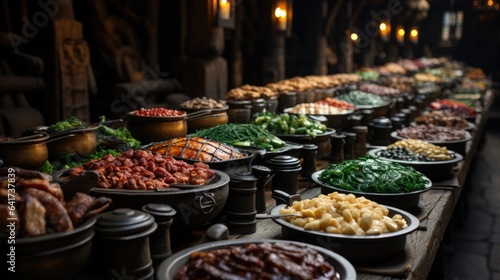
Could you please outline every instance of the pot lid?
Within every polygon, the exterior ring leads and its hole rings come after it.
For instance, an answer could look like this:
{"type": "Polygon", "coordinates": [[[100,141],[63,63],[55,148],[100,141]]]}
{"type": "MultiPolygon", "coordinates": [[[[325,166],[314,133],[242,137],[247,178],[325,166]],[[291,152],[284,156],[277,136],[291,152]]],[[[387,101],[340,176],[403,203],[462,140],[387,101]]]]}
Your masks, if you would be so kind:
{"type": "Polygon", "coordinates": [[[272,172],[271,169],[265,166],[261,165],[255,165],[253,166],[252,167],[252,172],[255,176],[260,177],[265,177],[269,175],[272,172]]]}
{"type": "Polygon", "coordinates": [[[371,126],[379,128],[392,128],[392,124],[390,120],[391,119],[389,119],[385,117],[379,117],[381,118],[374,119],[370,124],[371,126]]]}
{"type": "Polygon", "coordinates": [[[112,211],[101,214],[98,218],[94,228],[99,233],[105,236],[122,237],[131,235],[135,235],[138,237],[150,234],[151,232],[155,230],[157,226],[152,215],[144,212],[127,208],[120,208],[112,211]]]}
{"type": "Polygon", "coordinates": [[[243,171],[239,171],[229,174],[232,182],[237,181],[255,181],[258,179],[250,171],[242,170],[243,171]]]}
{"type": "Polygon", "coordinates": [[[176,213],[176,210],[169,205],[165,204],[157,203],[150,203],[148,204],[143,206],[142,209],[145,212],[150,214],[154,216],[157,221],[159,220],[166,221],[170,220],[176,213]]]}
{"type": "Polygon", "coordinates": [[[294,171],[295,169],[299,170],[301,169],[300,160],[297,158],[287,155],[279,155],[274,157],[270,160],[268,161],[267,162],[272,169],[294,171]]]}
{"type": "Polygon", "coordinates": [[[318,148],[318,146],[314,144],[304,144],[302,150],[309,151],[316,151],[318,148]]]}

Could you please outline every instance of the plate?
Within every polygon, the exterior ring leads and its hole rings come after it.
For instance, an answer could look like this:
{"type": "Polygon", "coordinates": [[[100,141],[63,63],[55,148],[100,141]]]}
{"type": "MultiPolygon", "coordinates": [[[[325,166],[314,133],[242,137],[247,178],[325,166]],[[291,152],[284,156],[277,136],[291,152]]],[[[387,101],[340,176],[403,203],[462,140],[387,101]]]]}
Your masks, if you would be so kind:
{"type": "Polygon", "coordinates": [[[431,188],[432,184],[431,180],[425,176],[424,177],[428,182],[424,189],[419,190],[411,192],[397,193],[376,193],[346,190],[344,189],[327,184],[319,180],[319,176],[325,169],[314,172],[311,176],[311,179],[317,184],[321,186],[321,193],[325,194],[325,195],[335,191],[343,193],[351,193],[357,196],[363,196],[377,203],[399,208],[405,210],[411,210],[417,208],[420,198],[421,193],[428,191],[431,188]]]}
{"type": "Polygon", "coordinates": [[[161,263],[156,273],[156,279],[163,280],[171,280],[175,279],[175,276],[182,266],[187,263],[190,255],[195,252],[203,251],[207,251],[224,248],[231,246],[239,246],[252,243],[278,243],[295,244],[304,246],[304,245],[316,251],[324,257],[335,269],[340,275],[341,280],[356,280],[356,271],[350,262],[340,255],[331,251],[320,247],[293,241],[277,240],[266,239],[248,240],[240,239],[238,240],[227,240],[212,242],[195,246],[176,253],[161,263]]]}
{"type": "MultiPolygon", "coordinates": [[[[417,217],[403,210],[393,207],[384,205],[389,211],[389,217],[399,213],[406,221],[408,226],[400,231],[386,233],[378,235],[351,235],[328,233],[309,230],[305,230],[301,227],[292,224],[280,218],[273,218],[274,221],[282,227],[282,236],[286,239],[304,242],[320,246],[333,251],[343,256],[351,261],[380,260],[386,258],[390,258],[404,251],[406,243],[406,235],[416,230],[420,223],[417,217]]],[[[281,204],[274,207],[271,211],[271,215],[279,214],[279,211],[287,205],[281,204]]]]}
{"type": "Polygon", "coordinates": [[[383,147],[374,149],[368,151],[368,155],[371,155],[382,159],[388,161],[398,163],[405,166],[410,166],[423,174],[427,177],[433,182],[442,181],[450,178],[454,176],[453,170],[452,169],[455,164],[463,160],[463,156],[456,152],[452,151],[448,151],[452,158],[451,160],[433,161],[408,161],[388,158],[379,156],[380,152],[387,149],[386,147],[383,147]]]}

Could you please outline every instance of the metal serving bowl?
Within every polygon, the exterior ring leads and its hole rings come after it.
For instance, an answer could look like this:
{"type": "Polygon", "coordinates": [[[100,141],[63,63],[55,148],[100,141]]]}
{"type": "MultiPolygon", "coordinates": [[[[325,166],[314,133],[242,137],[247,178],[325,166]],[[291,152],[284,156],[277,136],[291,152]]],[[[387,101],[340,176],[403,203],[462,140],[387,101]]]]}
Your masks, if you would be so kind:
{"type": "Polygon", "coordinates": [[[251,243],[282,243],[304,245],[316,251],[324,257],[335,269],[340,275],[340,279],[345,280],[356,280],[356,272],[352,264],[339,254],[320,247],[298,242],[279,240],[258,239],[256,240],[241,240],[228,240],[206,243],[189,248],[179,252],[171,256],[163,262],[160,265],[156,273],[156,279],[161,280],[173,280],[178,272],[188,261],[191,254],[197,252],[214,250],[224,248],[231,246],[242,246],[251,243]]]}
{"type": "MultiPolygon", "coordinates": [[[[229,119],[227,111],[229,107],[226,105],[225,107],[221,108],[209,109],[212,111],[207,115],[187,121],[187,133],[193,133],[199,130],[213,127],[222,124],[227,124],[229,119]]],[[[180,107],[188,113],[194,113],[204,109],[187,109],[180,107]]]]}
{"type": "MultiPolygon", "coordinates": [[[[389,217],[399,213],[406,221],[409,226],[396,232],[385,233],[378,235],[351,235],[327,233],[318,231],[306,230],[280,218],[273,218],[274,221],[282,227],[282,235],[284,239],[304,242],[320,246],[333,251],[341,255],[350,261],[370,261],[393,257],[403,252],[406,244],[406,236],[418,228],[419,224],[419,220],[413,215],[400,209],[388,206],[384,206],[389,210],[389,217]]],[[[273,208],[270,214],[275,215],[279,214],[280,210],[286,207],[284,203],[273,208]]]]}
{"type": "Polygon", "coordinates": [[[25,140],[11,141],[0,141],[0,158],[3,162],[3,166],[14,166],[26,169],[36,169],[42,165],[48,158],[48,150],[46,142],[49,138],[48,134],[42,133],[44,134],[34,135],[34,138],[29,138],[25,140]]]}
{"type": "MultiPolygon", "coordinates": [[[[327,127],[332,128],[337,130],[341,130],[347,126],[349,117],[354,113],[354,110],[345,110],[344,112],[337,114],[324,114],[326,115],[318,114],[305,114],[309,117],[312,116],[312,118],[317,117],[322,117],[324,116],[327,120],[327,127]]],[[[290,113],[290,108],[284,110],[284,112],[291,114],[295,113],[290,113]]]]}
{"type": "MultiPolygon", "coordinates": [[[[435,141],[424,139],[420,139],[435,145],[439,146],[443,146],[447,148],[449,150],[454,151],[458,153],[463,156],[467,155],[466,154],[466,145],[468,141],[472,140],[472,135],[468,132],[466,130],[466,136],[465,138],[460,140],[446,141],[435,141]]],[[[390,135],[396,141],[402,140],[406,139],[406,138],[399,136],[397,131],[393,131],[390,135]]]]}
{"type": "Polygon", "coordinates": [[[401,209],[407,210],[411,210],[419,206],[420,195],[424,192],[429,191],[432,185],[431,180],[426,177],[428,183],[424,189],[411,192],[399,193],[379,193],[367,192],[353,191],[347,190],[334,186],[329,185],[320,181],[318,177],[325,170],[319,170],[311,175],[311,179],[317,184],[321,186],[321,193],[328,194],[335,191],[342,193],[351,193],[357,196],[364,196],[364,197],[380,204],[388,205],[394,207],[401,209]]]}
{"type": "Polygon", "coordinates": [[[185,111],[183,115],[175,116],[166,116],[162,117],[150,116],[144,116],[136,115],[136,111],[129,112],[127,118],[127,128],[133,137],[145,144],[155,142],[163,141],[174,138],[186,136],[188,129],[188,121],[210,114],[212,110],[210,109],[204,109],[206,110],[201,110],[188,114],[185,111]]]}
{"type": "Polygon", "coordinates": [[[55,233],[36,237],[20,238],[16,239],[16,252],[16,266],[15,279],[45,279],[49,280],[58,279],[75,279],[85,267],[89,258],[92,248],[92,241],[94,234],[93,226],[96,222],[96,218],[92,217],[83,224],[71,231],[55,233]]]}
{"type": "Polygon", "coordinates": [[[174,222],[171,228],[171,232],[180,232],[201,226],[210,221],[220,214],[227,200],[229,189],[229,176],[223,172],[214,169],[215,176],[211,181],[204,185],[199,186],[191,185],[172,185],[168,188],[160,188],[156,190],[135,190],[99,188],[95,187],[90,189],[89,194],[95,196],[104,196],[114,200],[109,210],[120,208],[129,208],[139,210],[146,204],[151,203],[167,204],[175,209],[177,213],[174,217],[174,222]]]}
{"type": "Polygon", "coordinates": [[[408,161],[388,158],[380,156],[380,152],[387,149],[386,147],[382,147],[374,149],[368,151],[368,154],[373,156],[378,157],[384,160],[393,162],[398,163],[405,166],[410,166],[423,174],[431,180],[435,182],[450,179],[454,174],[452,170],[453,166],[457,163],[463,160],[463,156],[453,151],[448,151],[453,158],[449,160],[433,161],[408,161]]]}
{"type": "Polygon", "coordinates": [[[96,132],[99,127],[99,125],[87,127],[74,129],[70,129],[58,132],[54,132],[50,134],[50,139],[47,143],[49,154],[49,158],[54,159],[69,154],[75,153],[79,155],[84,157],[89,155],[93,153],[97,147],[97,141],[96,132]]]}

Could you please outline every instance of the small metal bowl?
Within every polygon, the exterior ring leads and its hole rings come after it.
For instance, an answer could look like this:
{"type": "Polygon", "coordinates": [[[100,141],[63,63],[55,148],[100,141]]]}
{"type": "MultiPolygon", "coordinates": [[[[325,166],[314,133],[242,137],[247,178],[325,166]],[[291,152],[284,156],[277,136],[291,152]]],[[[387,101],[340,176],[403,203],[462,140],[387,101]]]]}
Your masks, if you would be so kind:
{"type": "Polygon", "coordinates": [[[79,155],[84,157],[89,155],[93,153],[97,147],[97,141],[96,132],[99,126],[92,126],[88,127],[73,129],[69,129],[64,131],[51,133],[50,138],[47,144],[50,159],[55,159],[64,155],[69,154],[75,153],[79,155]],[[64,137],[69,135],[74,133],[74,136],[70,137],[64,137]]]}
{"type": "Polygon", "coordinates": [[[453,151],[448,151],[453,158],[449,160],[433,161],[409,161],[386,158],[379,155],[381,151],[386,150],[386,147],[382,147],[374,149],[368,151],[368,154],[379,158],[384,160],[394,162],[406,166],[410,166],[423,174],[427,177],[434,182],[442,181],[448,179],[452,178],[454,174],[452,169],[455,164],[463,160],[463,156],[453,151]]]}
{"type": "Polygon", "coordinates": [[[181,251],[171,256],[160,265],[156,273],[156,279],[161,280],[173,280],[178,272],[188,261],[191,254],[197,252],[204,251],[208,251],[225,248],[232,246],[240,246],[251,243],[280,243],[295,244],[304,246],[304,245],[316,251],[324,257],[326,261],[330,263],[340,275],[340,279],[345,280],[356,280],[356,272],[352,264],[339,254],[320,247],[293,241],[275,240],[268,239],[246,240],[239,239],[241,240],[228,240],[212,242],[199,245],[181,251]]]}
{"type": "MultiPolygon", "coordinates": [[[[193,133],[199,130],[213,127],[222,124],[227,124],[229,119],[227,111],[229,107],[227,105],[223,108],[209,109],[211,110],[210,114],[194,119],[187,121],[187,133],[193,133]]],[[[194,113],[204,109],[187,109],[180,107],[188,113],[194,113]]]]}
{"type": "Polygon", "coordinates": [[[26,169],[36,169],[42,165],[48,159],[48,150],[46,142],[49,138],[48,134],[42,133],[38,135],[34,135],[34,138],[30,138],[25,140],[4,141],[0,141],[0,158],[3,162],[3,166],[14,166],[26,169]]]}
{"type": "Polygon", "coordinates": [[[94,234],[93,226],[96,222],[96,218],[92,217],[83,224],[71,231],[55,233],[36,237],[22,238],[16,239],[16,266],[15,279],[48,279],[75,279],[83,270],[86,265],[91,253],[94,234]]]}
{"type": "MultiPolygon", "coordinates": [[[[451,150],[456,152],[463,156],[465,156],[467,151],[467,145],[466,145],[468,141],[472,140],[472,135],[468,132],[466,132],[466,136],[465,138],[460,140],[444,141],[435,141],[424,139],[420,139],[435,145],[441,146],[445,146],[448,150],[451,150]]],[[[406,139],[406,138],[399,136],[397,131],[393,131],[390,135],[395,141],[393,142],[406,139]]]]}
{"type": "MultiPolygon", "coordinates": [[[[347,126],[349,118],[354,112],[354,110],[345,110],[344,112],[337,114],[306,114],[307,116],[311,116],[312,118],[317,117],[325,117],[327,120],[327,127],[332,128],[337,130],[341,130],[347,126]]],[[[285,112],[291,114],[296,114],[294,113],[290,113],[290,109],[285,109],[284,113],[285,112]]]]}

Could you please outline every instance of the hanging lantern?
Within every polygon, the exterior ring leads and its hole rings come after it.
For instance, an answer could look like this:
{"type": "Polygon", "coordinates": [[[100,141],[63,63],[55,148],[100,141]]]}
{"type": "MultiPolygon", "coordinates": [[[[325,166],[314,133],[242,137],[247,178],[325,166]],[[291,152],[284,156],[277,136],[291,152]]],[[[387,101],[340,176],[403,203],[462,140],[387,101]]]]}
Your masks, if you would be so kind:
{"type": "Polygon", "coordinates": [[[273,12],[272,16],[275,29],[281,32],[286,32],[287,35],[291,35],[292,13],[292,0],[276,0],[273,7],[273,12]]]}
{"type": "Polygon", "coordinates": [[[382,21],[379,25],[379,31],[381,38],[384,42],[387,42],[389,40],[390,36],[391,27],[389,22],[387,21],[382,21]]]}
{"type": "Polygon", "coordinates": [[[418,42],[419,36],[419,32],[418,27],[414,27],[410,29],[409,37],[410,41],[414,44],[417,44],[418,42]]]}
{"type": "Polygon", "coordinates": [[[217,21],[217,27],[234,28],[235,26],[235,7],[234,0],[216,0],[217,21]]]}
{"type": "Polygon", "coordinates": [[[403,44],[404,43],[405,31],[404,27],[402,26],[398,26],[396,30],[396,37],[397,41],[399,44],[403,44]]]}

